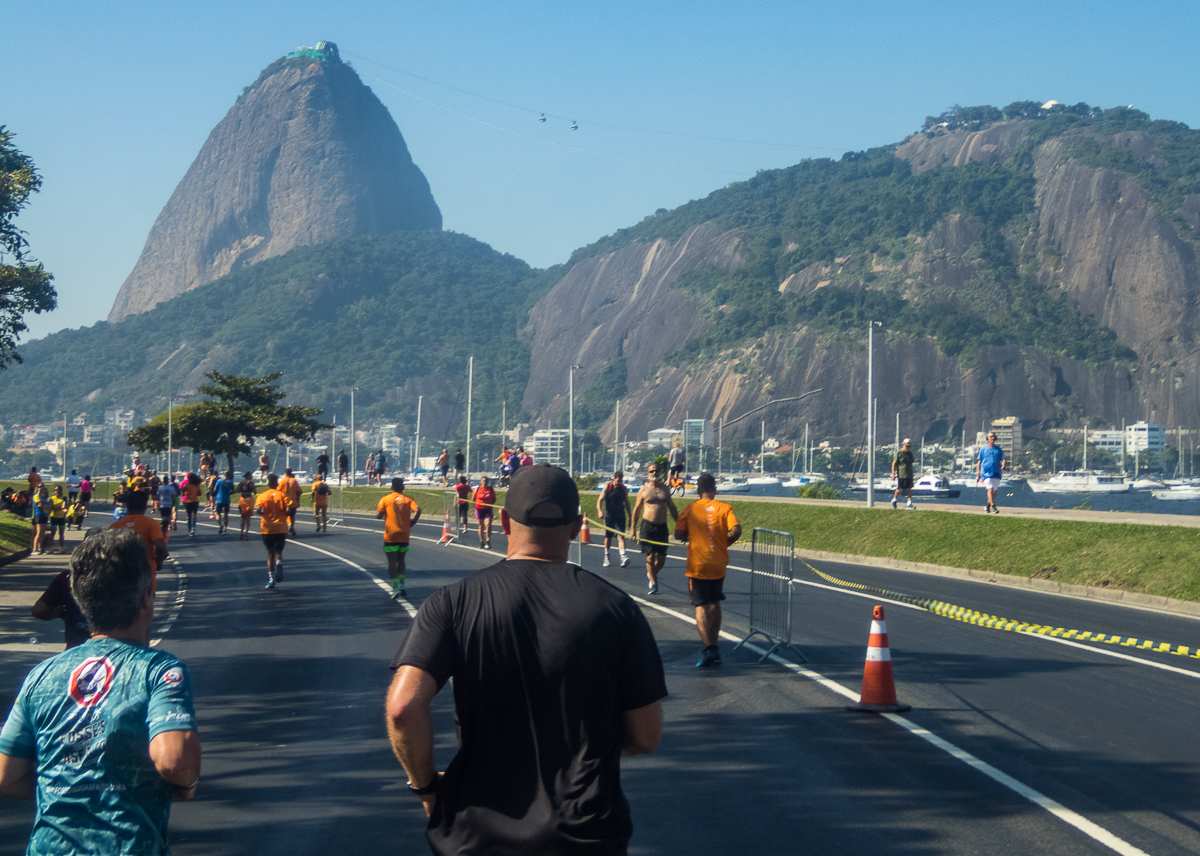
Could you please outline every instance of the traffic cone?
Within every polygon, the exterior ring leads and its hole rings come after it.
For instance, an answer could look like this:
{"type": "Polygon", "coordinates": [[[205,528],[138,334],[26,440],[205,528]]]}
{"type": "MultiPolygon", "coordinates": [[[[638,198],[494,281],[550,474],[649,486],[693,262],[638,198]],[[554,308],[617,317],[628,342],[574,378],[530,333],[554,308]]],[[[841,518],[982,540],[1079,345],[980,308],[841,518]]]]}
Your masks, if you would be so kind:
{"type": "Polygon", "coordinates": [[[901,712],[911,710],[911,706],[898,704],[895,687],[883,605],[875,605],[866,658],[860,702],[845,709],[855,712],[901,712]]]}
{"type": "Polygon", "coordinates": [[[440,545],[448,544],[454,541],[455,537],[452,530],[450,512],[447,510],[445,517],[442,535],[438,543],[440,545]]]}
{"type": "Polygon", "coordinates": [[[588,518],[585,514],[583,518],[582,528],[580,534],[580,541],[585,544],[589,544],[593,543],[590,531],[588,518]]]}

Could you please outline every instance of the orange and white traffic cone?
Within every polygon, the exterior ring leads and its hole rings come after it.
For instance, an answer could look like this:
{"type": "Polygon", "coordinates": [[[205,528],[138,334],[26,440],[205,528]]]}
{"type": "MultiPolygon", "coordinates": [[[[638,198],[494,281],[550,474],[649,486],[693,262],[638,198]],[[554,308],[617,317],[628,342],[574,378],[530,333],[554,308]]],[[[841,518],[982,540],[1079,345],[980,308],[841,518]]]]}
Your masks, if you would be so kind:
{"type": "Polygon", "coordinates": [[[899,704],[897,700],[883,606],[875,605],[866,658],[861,695],[858,704],[846,707],[847,711],[862,712],[901,712],[910,710],[912,706],[899,704]]]}
{"type": "Polygon", "coordinates": [[[584,544],[589,544],[593,543],[590,531],[588,518],[586,514],[583,518],[582,528],[580,534],[580,541],[584,544]]]}
{"type": "Polygon", "coordinates": [[[448,544],[454,541],[455,537],[452,528],[450,512],[446,511],[442,535],[438,543],[440,545],[448,544]]]}

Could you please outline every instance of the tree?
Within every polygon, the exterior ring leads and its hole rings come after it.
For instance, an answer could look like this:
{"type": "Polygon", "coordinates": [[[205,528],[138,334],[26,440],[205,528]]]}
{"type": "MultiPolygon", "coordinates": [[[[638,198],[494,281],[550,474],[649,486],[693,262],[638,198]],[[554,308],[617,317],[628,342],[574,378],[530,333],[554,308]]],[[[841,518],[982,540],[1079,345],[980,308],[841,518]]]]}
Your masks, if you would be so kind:
{"type": "MultiPolygon", "coordinates": [[[[279,404],[286,396],[272,382],[282,376],[282,371],[255,378],[213,372],[205,374],[215,385],[198,387],[198,391],[217,400],[189,404],[173,409],[171,416],[171,441],[177,446],[187,446],[196,451],[209,450],[226,455],[229,470],[233,470],[236,457],[250,453],[255,440],[260,438],[284,445],[313,439],[317,431],[329,429],[331,425],[318,422],[313,418],[323,412],[319,409],[279,404]]],[[[141,450],[156,453],[166,450],[168,442],[168,414],[163,412],[149,423],[129,433],[127,444],[141,450]]]]}
{"type": "Polygon", "coordinates": [[[32,160],[11,143],[12,133],[0,124],[0,371],[13,362],[21,362],[16,346],[19,335],[27,329],[22,317],[28,312],[39,313],[56,309],[57,295],[51,283],[54,277],[27,255],[28,244],[22,231],[14,225],[15,217],[27,202],[29,196],[40,189],[41,179],[35,170],[32,160]],[[5,256],[11,256],[14,264],[5,263],[5,256]]]}

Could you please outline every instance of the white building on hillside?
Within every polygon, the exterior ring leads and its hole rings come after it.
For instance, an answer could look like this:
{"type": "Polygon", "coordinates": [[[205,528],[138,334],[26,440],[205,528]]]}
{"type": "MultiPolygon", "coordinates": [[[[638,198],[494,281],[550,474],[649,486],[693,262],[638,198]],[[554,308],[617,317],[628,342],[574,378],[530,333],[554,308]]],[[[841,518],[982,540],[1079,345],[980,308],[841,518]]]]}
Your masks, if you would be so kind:
{"type": "Polygon", "coordinates": [[[535,463],[547,463],[566,468],[569,451],[570,430],[566,429],[542,429],[534,432],[533,437],[533,455],[535,463]]]}
{"type": "Polygon", "coordinates": [[[660,445],[671,447],[674,438],[681,434],[680,430],[663,427],[665,428],[656,429],[649,431],[647,439],[651,446],[660,445]]]}

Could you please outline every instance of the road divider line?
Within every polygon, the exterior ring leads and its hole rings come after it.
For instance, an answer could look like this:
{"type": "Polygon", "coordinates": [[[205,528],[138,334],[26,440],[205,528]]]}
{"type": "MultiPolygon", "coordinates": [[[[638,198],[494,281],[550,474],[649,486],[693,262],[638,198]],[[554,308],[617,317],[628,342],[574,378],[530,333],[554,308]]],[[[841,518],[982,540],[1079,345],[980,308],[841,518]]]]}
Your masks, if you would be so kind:
{"type": "MultiPolygon", "coordinates": [[[[997,783],[1036,805],[1095,841],[1124,856],[1149,856],[1146,852],[1123,840],[1106,829],[1037,790],[1025,784],[972,754],[899,714],[884,713],[880,715],[959,761],[983,774],[997,783]]],[[[791,662],[772,652],[767,656],[770,660],[796,674],[819,684],[832,692],[856,703],[860,701],[860,694],[805,666],[791,662]]],[[[635,602],[692,625],[696,623],[694,618],[672,609],[636,596],[631,596],[635,602]]],[[[744,642],[741,646],[758,655],[767,654],[764,649],[750,642],[744,642]]],[[[722,630],[720,636],[728,641],[740,642],[740,638],[722,630]]]]}
{"type": "Polygon", "coordinates": [[[163,625],[159,627],[157,636],[150,641],[150,647],[157,647],[162,640],[161,636],[169,631],[172,625],[178,618],[186,598],[187,584],[187,576],[179,562],[172,557],[167,557],[166,562],[171,564],[175,572],[177,583],[176,598],[168,614],[165,618],[163,625]]]}
{"type": "MultiPolygon", "coordinates": [[[[376,584],[379,588],[390,595],[392,590],[390,583],[383,580],[362,566],[346,558],[325,549],[293,539],[288,539],[290,544],[317,552],[340,561],[360,571],[376,584]]],[[[398,601],[410,617],[415,617],[417,613],[416,607],[404,597],[398,597],[398,601]]]]}
{"type": "Polygon", "coordinates": [[[1196,678],[1200,678],[1200,672],[1167,665],[1082,644],[1077,641],[1089,641],[1200,659],[1200,649],[1091,631],[1080,631],[1007,619],[930,598],[917,597],[865,584],[842,580],[820,571],[807,561],[801,559],[802,564],[819,577],[835,585],[871,593],[900,603],[914,606],[940,616],[972,625],[1042,638],[1062,643],[1196,678]]]}

